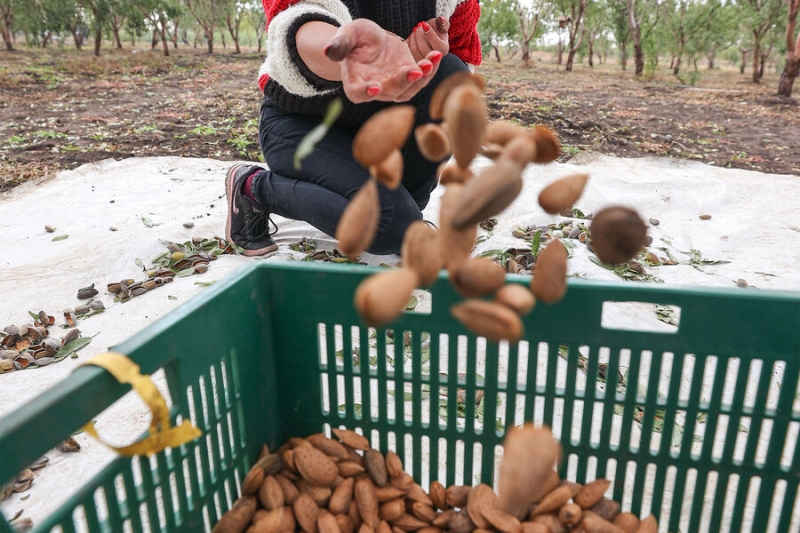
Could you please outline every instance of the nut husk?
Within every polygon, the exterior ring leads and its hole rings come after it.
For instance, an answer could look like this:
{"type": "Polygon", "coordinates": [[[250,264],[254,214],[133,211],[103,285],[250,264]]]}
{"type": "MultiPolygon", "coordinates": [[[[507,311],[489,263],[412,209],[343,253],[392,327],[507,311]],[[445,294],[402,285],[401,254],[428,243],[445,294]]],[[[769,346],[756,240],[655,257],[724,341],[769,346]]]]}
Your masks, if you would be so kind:
{"type": "Polygon", "coordinates": [[[340,252],[352,259],[356,258],[368,248],[373,241],[377,232],[380,213],[380,206],[377,182],[370,178],[353,198],[345,209],[337,226],[336,235],[340,252]]]}
{"type": "Polygon", "coordinates": [[[481,76],[465,71],[459,71],[445,78],[436,88],[432,94],[429,106],[429,116],[435,120],[441,120],[444,116],[444,112],[445,104],[449,97],[452,90],[460,85],[467,84],[473,85],[481,94],[485,91],[485,81],[481,76]]]}
{"type": "Polygon", "coordinates": [[[486,129],[486,141],[489,143],[505,146],[514,138],[522,136],[526,136],[528,132],[526,128],[519,124],[505,120],[496,120],[488,123],[486,129]]]}

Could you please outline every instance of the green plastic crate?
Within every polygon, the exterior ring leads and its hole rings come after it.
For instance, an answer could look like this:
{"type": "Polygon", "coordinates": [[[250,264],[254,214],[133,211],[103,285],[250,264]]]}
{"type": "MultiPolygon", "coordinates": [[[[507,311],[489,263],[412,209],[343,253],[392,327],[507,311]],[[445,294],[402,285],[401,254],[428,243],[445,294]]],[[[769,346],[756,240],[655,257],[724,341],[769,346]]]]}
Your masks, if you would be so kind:
{"type": "MultiPolygon", "coordinates": [[[[118,457],[35,531],[64,531],[207,531],[237,497],[239,484],[264,442],[274,448],[292,436],[302,436],[339,426],[363,430],[380,449],[394,448],[405,461],[406,468],[425,488],[433,478],[447,485],[457,481],[493,483],[505,425],[531,419],[551,426],[565,448],[561,475],[580,482],[604,476],[613,479],[611,496],[635,514],[653,511],[666,531],[798,531],[800,448],[796,443],[800,424],[800,295],[755,290],[679,288],[637,283],[611,284],[572,279],[566,297],[556,305],[539,304],[525,320],[525,340],[514,345],[487,343],[464,330],[447,311],[450,305],[461,300],[442,275],[432,288],[432,313],[407,313],[393,325],[394,336],[364,327],[351,304],[354,289],[375,268],[299,263],[254,263],[220,282],[116,348],[151,373],[163,367],[173,402],[173,416],[193,419],[205,436],[187,445],[136,461],[118,457]],[[603,327],[605,302],[647,302],[681,308],[677,332],[628,331],[603,327]],[[403,372],[394,372],[388,360],[406,359],[403,372]],[[73,523],[81,508],[86,524],[73,523]],[[474,399],[482,391],[482,404],[457,399],[474,399]]],[[[53,389],[0,421],[0,482],[7,481],[128,391],[101,368],[82,367],[53,389]]],[[[509,275],[509,282],[525,283],[527,278],[509,275]]],[[[0,533],[12,530],[0,517],[0,533]]]]}

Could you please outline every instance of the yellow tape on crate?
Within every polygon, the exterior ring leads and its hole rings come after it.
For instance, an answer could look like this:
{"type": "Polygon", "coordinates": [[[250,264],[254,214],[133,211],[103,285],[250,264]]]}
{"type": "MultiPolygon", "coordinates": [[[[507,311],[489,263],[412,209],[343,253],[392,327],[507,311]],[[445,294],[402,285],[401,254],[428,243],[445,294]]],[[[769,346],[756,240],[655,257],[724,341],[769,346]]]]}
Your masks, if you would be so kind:
{"type": "Polygon", "coordinates": [[[139,395],[151,411],[152,417],[148,436],[141,440],[127,446],[119,447],[112,446],[101,438],[94,426],[94,421],[89,422],[83,429],[103,444],[123,456],[150,455],[157,453],[167,448],[174,447],[190,441],[202,435],[201,431],[186,420],[178,426],[172,428],[169,417],[169,410],[163,397],[149,376],[140,374],[140,367],[124,355],[111,352],[107,352],[98,355],[82,364],[102,367],[110,373],[121,383],[130,384],[139,395]]]}

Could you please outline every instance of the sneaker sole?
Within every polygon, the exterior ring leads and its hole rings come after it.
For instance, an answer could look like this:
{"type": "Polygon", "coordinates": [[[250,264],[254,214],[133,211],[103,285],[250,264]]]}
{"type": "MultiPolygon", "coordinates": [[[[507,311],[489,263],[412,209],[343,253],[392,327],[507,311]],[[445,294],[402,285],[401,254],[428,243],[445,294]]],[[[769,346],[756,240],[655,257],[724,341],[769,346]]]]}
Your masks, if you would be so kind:
{"type": "MultiPolygon", "coordinates": [[[[225,184],[226,188],[226,192],[228,215],[226,222],[226,229],[225,236],[227,241],[235,244],[235,243],[231,235],[231,215],[233,212],[233,196],[231,192],[233,184],[234,174],[243,165],[235,165],[227,171],[225,184]]],[[[252,250],[244,250],[240,255],[251,256],[258,256],[267,254],[277,250],[279,245],[276,242],[275,244],[260,249],[252,250]]]]}

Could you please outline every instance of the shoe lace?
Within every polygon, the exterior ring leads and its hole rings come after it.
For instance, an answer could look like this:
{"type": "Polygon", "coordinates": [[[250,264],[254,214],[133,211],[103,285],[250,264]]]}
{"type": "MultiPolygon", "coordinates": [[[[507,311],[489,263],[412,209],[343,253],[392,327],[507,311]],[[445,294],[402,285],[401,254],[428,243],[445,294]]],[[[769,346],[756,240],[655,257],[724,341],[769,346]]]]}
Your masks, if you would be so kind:
{"type": "Polygon", "coordinates": [[[263,213],[254,212],[252,216],[248,217],[242,230],[242,234],[246,235],[251,239],[258,239],[276,234],[278,230],[276,223],[272,220],[270,216],[263,213]],[[274,229],[270,229],[271,225],[274,229]]]}

